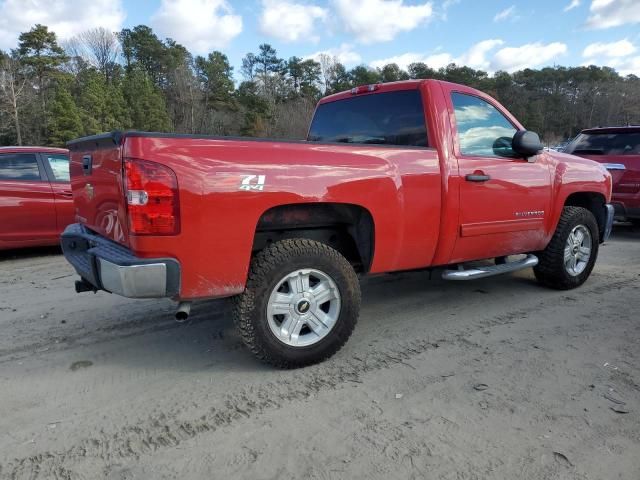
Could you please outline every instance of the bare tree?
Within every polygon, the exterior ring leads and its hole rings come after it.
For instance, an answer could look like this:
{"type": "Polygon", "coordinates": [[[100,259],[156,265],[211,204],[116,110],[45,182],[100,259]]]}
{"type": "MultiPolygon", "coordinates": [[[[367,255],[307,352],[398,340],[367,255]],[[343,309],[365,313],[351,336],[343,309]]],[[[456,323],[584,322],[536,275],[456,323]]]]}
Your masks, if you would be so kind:
{"type": "Polygon", "coordinates": [[[18,145],[22,145],[22,137],[20,125],[19,107],[19,103],[24,91],[26,83],[26,77],[20,74],[20,66],[19,61],[8,55],[2,55],[0,58],[0,92],[2,96],[0,98],[0,108],[7,111],[12,116],[16,134],[16,141],[18,145]]]}
{"type": "Polygon", "coordinates": [[[111,67],[117,60],[120,50],[120,43],[114,33],[102,27],[98,27],[81,33],[77,36],[78,44],[73,46],[88,62],[99,70],[104,74],[105,78],[109,79],[111,67]]]}
{"type": "Polygon", "coordinates": [[[62,64],[61,69],[65,72],[75,76],[79,74],[82,69],[86,67],[87,63],[87,55],[82,43],[78,37],[73,37],[61,43],[61,45],[65,52],[68,59],[62,64]]]}
{"type": "Polygon", "coordinates": [[[331,56],[322,52],[318,57],[317,60],[320,64],[321,68],[321,80],[323,84],[323,93],[325,93],[329,90],[331,85],[335,79],[336,75],[336,68],[339,62],[337,56],[331,56]]]}

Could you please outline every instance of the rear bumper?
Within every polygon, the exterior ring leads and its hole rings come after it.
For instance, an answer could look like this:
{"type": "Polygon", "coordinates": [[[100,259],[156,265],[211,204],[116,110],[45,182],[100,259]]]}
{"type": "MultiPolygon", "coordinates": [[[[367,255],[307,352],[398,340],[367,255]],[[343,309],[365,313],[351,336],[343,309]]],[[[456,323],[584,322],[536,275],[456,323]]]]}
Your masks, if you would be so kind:
{"type": "Polygon", "coordinates": [[[630,206],[630,202],[621,201],[615,198],[611,201],[615,209],[615,216],[621,220],[634,219],[632,220],[640,219],[640,208],[639,201],[634,202],[634,204],[639,206],[630,206]]]}
{"type": "Polygon", "coordinates": [[[61,245],[66,259],[83,279],[97,289],[131,298],[150,298],[175,297],[179,294],[180,280],[180,265],[177,260],[170,258],[161,258],[153,259],[136,257],[129,249],[92,232],[79,224],[72,224],[67,227],[61,236],[61,245]]]}

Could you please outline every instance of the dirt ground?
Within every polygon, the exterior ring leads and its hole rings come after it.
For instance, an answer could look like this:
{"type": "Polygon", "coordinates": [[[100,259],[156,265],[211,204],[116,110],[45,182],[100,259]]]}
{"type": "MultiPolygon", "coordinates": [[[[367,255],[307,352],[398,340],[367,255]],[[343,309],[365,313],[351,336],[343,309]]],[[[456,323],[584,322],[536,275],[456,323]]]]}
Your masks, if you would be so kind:
{"type": "Polygon", "coordinates": [[[425,271],[363,279],[363,308],[358,327],[345,348],[327,363],[295,371],[277,371],[257,363],[239,343],[225,301],[198,302],[187,325],[173,321],[174,304],[169,301],[133,301],[104,293],[76,295],[72,270],[56,250],[0,254],[0,478],[128,479],[132,478],[369,479],[640,479],[640,232],[621,225],[601,251],[594,273],[582,288],[562,293],[537,286],[530,271],[471,282],[445,282],[425,271]]]}

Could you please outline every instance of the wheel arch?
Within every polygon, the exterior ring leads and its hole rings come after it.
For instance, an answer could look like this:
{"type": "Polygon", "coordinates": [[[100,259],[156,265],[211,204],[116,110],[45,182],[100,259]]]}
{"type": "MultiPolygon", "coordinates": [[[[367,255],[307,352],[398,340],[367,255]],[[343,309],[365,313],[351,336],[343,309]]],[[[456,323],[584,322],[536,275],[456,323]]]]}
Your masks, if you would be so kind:
{"type": "Polygon", "coordinates": [[[567,196],[564,203],[564,206],[573,206],[585,208],[591,212],[594,216],[598,225],[599,233],[599,240],[601,244],[606,227],[606,198],[602,193],[596,192],[574,192],[567,196]]]}
{"type": "Polygon", "coordinates": [[[375,227],[373,217],[368,209],[357,204],[326,202],[314,202],[310,203],[284,204],[271,207],[262,214],[257,221],[252,249],[253,254],[257,253],[273,242],[291,238],[307,238],[324,243],[339,251],[359,272],[365,273],[370,270],[374,254],[375,227]]]}

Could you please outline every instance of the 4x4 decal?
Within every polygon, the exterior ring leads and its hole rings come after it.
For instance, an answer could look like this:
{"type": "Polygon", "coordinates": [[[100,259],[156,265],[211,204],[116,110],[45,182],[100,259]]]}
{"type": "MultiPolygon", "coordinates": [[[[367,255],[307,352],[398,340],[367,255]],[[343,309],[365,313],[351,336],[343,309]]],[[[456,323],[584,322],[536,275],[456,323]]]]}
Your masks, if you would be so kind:
{"type": "Polygon", "coordinates": [[[239,186],[239,190],[250,191],[254,190],[263,192],[266,180],[266,175],[242,175],[242,180],[239,186]]]}

